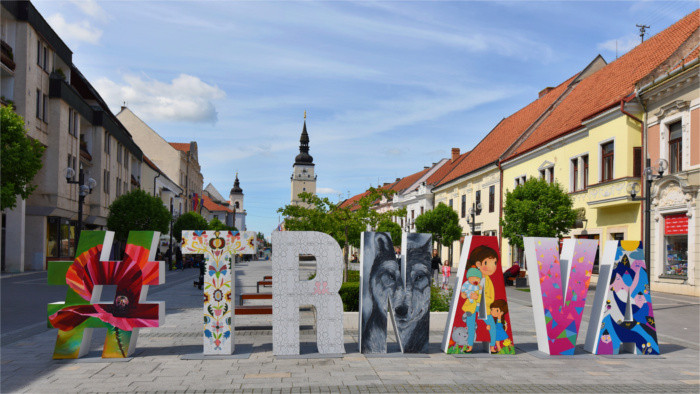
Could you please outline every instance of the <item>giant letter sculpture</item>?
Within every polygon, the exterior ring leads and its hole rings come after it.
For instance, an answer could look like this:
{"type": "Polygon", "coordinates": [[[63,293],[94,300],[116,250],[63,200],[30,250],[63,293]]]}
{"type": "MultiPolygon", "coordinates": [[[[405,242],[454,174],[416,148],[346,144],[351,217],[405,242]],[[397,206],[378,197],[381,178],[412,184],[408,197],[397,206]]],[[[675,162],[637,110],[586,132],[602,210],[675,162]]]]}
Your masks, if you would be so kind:
{"type": "Polygon", "coordinates": [[[104,327],[108,329],[102,354],[103,358],[125,358],[135,351],[139,327],[157,327],[163,323],[165,310],[164,302],[145,302],[149,285],[163,284],[165,279],[164,262],[153,262],[160,233],[148,231],[134,231],[129,233],[123,261],[108,261],[114,233],[102,231],[82,231],[76,253],[76,259],[72,262],[51,262],[48,270],[49,284],[69,286],[65,301],[48,304],[48,327],[59,329],[53,359],[69,359],[82,357],[88,352],[93,328],[104,327]],[[103,285],[117,285],[114,303],[99,303],[103,285]]]}
{"type": "Polygon", "coordinates": [[[644,252],[640,241],[608,241],[600,267],[599,284],[597,288],[584,348],[593,354],[618,354],[623,343],[632,343],[636,354],[659,354],[658,344],[647,272],[645,268],[644,252]]]}
{"type": "Polygon", "coordinates": [[[255,254],[255,239],[256,233],[251,231],[242,232],[232,231],[182,231],[182,254],[203,254],[205,259],[204,296],[203,310],[204,316],[204,330],[203,339],[205,355],[229,355],[234,353],[234,317],[232,299],[235,294],[234,270],[232,256],[239,254],[255,254]]]}
{"type": "Polygon", "coordinates": [[[549,355],[573,355],[591,276],[594,260],[598,245],[598,240],[574,239],[565,239],[561,257],[559,255],[558,238],[536,238],[524,237],[526,258],[531,268],[530,288],[539,350],[549,355]]]}
{"type": "Polygon", "coordinates": [[[345,353],[343,340],[342,301],[338,293],[342,280],[342,263],[341,250],[337,242],[329,235],[318,232],[281,232],[277,231],[272,233],[273,309],[273,354],[278,355],[300,355],[299,330],[299,306],[304,305],[313,305],[316,310],[317,347],[320,354],[340,354],[345,353]],[[299,255],[313,255],[316,260],[316,275],[313,280],[299,281],[299,255]]]}
{"type": "Polygon", "coordinates": [[[430,263],[431,235],[415,233],[404,234],[401,262],[397,261],[389,233],[363,232],[361,240],[359,346],[361,353],[387,353],[387,303],[397,339],[402,352],[407,353],[426,353],[428,348],[431,267],[430,263]]]}
{"type": "Polygon", "coordinates": [[[465,238],[458,269],[457,280],[443,337],[442,346],[443,351],[450,354],[468,353],[472,351],[474,342],[489,342],[489,352],[493,354],[515,354],[506,293],[498,248],[498,239],[492,236],[471,236],[465,238]]]}

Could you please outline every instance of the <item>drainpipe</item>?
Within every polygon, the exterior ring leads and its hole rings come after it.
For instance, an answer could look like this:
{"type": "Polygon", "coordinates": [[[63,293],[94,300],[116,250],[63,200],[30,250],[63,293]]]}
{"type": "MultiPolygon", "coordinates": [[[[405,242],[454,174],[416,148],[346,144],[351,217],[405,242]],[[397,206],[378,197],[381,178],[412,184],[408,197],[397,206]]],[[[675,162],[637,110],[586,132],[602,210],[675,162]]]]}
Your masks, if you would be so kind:
{"type": "Polygon", "coordinates": [[[161,176],[161,175],[160,171],[154,178],[153,185],[153,195],[156,196],[157,196],[156,181],[157,178],[161,176]]]}
{"type": "MultiPolygon", "coordinates": [[[[501,160],[498,161],[499,177],[500,181],[499,182],[499,221],[498,226],[499,230],[498,239],[499,249],[503,250],[502,245],[503,245],[502,240],[502,228],[500,220],[503,214],[503,170],[501,164],[502,164],[501,160]]],[[[502,252],[501,255],[502,257],[502,252]]]]}

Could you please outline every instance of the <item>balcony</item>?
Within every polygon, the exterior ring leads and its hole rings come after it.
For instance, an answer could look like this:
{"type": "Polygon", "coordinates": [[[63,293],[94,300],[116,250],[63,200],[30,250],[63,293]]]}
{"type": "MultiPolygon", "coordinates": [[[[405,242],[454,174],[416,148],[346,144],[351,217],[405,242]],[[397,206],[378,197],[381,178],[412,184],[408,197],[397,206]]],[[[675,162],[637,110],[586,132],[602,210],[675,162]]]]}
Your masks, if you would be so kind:
{"type": "Polygon", "coordinates": [[[10,70],[14,72],[16,68],[16,63],[15,65],[13,54],[13,50],[11,46],[6,42],[4,40],[0,40],[0,45],[1,49],[0,53],[0,57],[2,64],[10,70]]]}
{"type": "Polygon", "coordinates": [[[583,196],[588,207],[597,209],[630,204],[639,204],[639,201],[633,201],[627,190],[634,183],[641,187],[639,178],[627,177],[600,183],[588,186],[587,193],[583,196]]]}

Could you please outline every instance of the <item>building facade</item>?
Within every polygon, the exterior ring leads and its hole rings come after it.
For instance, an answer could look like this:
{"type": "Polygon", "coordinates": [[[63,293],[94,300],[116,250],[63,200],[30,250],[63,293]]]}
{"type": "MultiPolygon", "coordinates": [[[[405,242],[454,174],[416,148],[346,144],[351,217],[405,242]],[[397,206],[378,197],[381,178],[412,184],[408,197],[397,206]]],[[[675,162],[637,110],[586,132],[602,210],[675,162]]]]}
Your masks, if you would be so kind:
{"type": "Polygon", "coordinates": [[[700,190],[700,87],[697,42],[687,48],[681,48],[678,54],[681,60],[676,59],[638,83],[640,99],[644,104],[647,125],[645,138],[647,142],[645,156],[649,158],[649,164],[658,171],[659,159],[665,160],[667,167],[662,177],[653,182],[651,192],[651,287],[662,291],[699,296],[700,292],[700,208],[698,201],[700,190]]]}
{"type": "Polygon", "coordinates": [[[3,212],[4,228],[12,231],[3,231],[4,244],[13,246],[2,250],[3,268],[8,271],[43,270],[51,260],[73,259],[75,251],[75,237],[78,220],[79,186],[68,181],[77,181],[81,172],[86,182],[91,179],[91,192],[85,197],[82,220],[86,229],[101,229],[105,227],[109,206],[116,197],[140,185],[142,152],[93,87],[72,63],[72,53],[30,2],[2,2],[2,101],[13,104],[17,113],[24,117],[28,135],[44,145],[43,167],[32,182],[38,187],[26,201],[20,201],[14,210],[3,212]]]}

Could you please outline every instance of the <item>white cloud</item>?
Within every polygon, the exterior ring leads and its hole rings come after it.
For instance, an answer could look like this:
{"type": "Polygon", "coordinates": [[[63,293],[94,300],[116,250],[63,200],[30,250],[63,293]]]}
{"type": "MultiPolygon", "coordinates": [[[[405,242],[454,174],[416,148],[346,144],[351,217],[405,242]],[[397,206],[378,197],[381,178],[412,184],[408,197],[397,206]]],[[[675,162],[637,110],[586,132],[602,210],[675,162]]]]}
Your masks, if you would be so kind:
{"type": "Polygon", "coordinates": [[[620,38],[613,39],[597,44],[597,49],[608,51],[614,53],[617,51],[618,55],[622,55],[635,47],[640,43],[640,37],[634,34],[631,34],[620,38]]]}
{"type": "Polygon", "coordinates": [[[320,187],[315,191],[320,195],[327,195],[332,194],[336,195],[341,193],[340,192],[332,188],[324,187],[320,187]]]}
{"type": "Polygon", "coordinates": [[[123,76],[124,84],[120,84],[105,78],[98,79],[95,83],[95,87],[113,109],[118,108],[125,101],[130,108],[141,117],[147,120],[176,121],[215,123],[219,117],[213,101],[226,98],[225,92],[216,86],[207,84],[197,77],[185,74],[181,74],[169,83],[162,82],[133,75],[127,75],[123,76]]]}
{"type": "Polygon", "coordinates": [[[96,0],[71,0],[71,4],[72,3],[85,14],[94,18],[104,21],[108,19],[106,11],[100,6],[96,0]]]}
{"type": "Polygon", "coordinates": [[[93,44],[97,44],[102,36],[102,30],[92,26],[89,21],[83,21],[75,23],[68,23],[61,13],[56,13],[46,18],[48,22],[51,26],[61,38],[67,41],[85,42],[93,44]]]}

